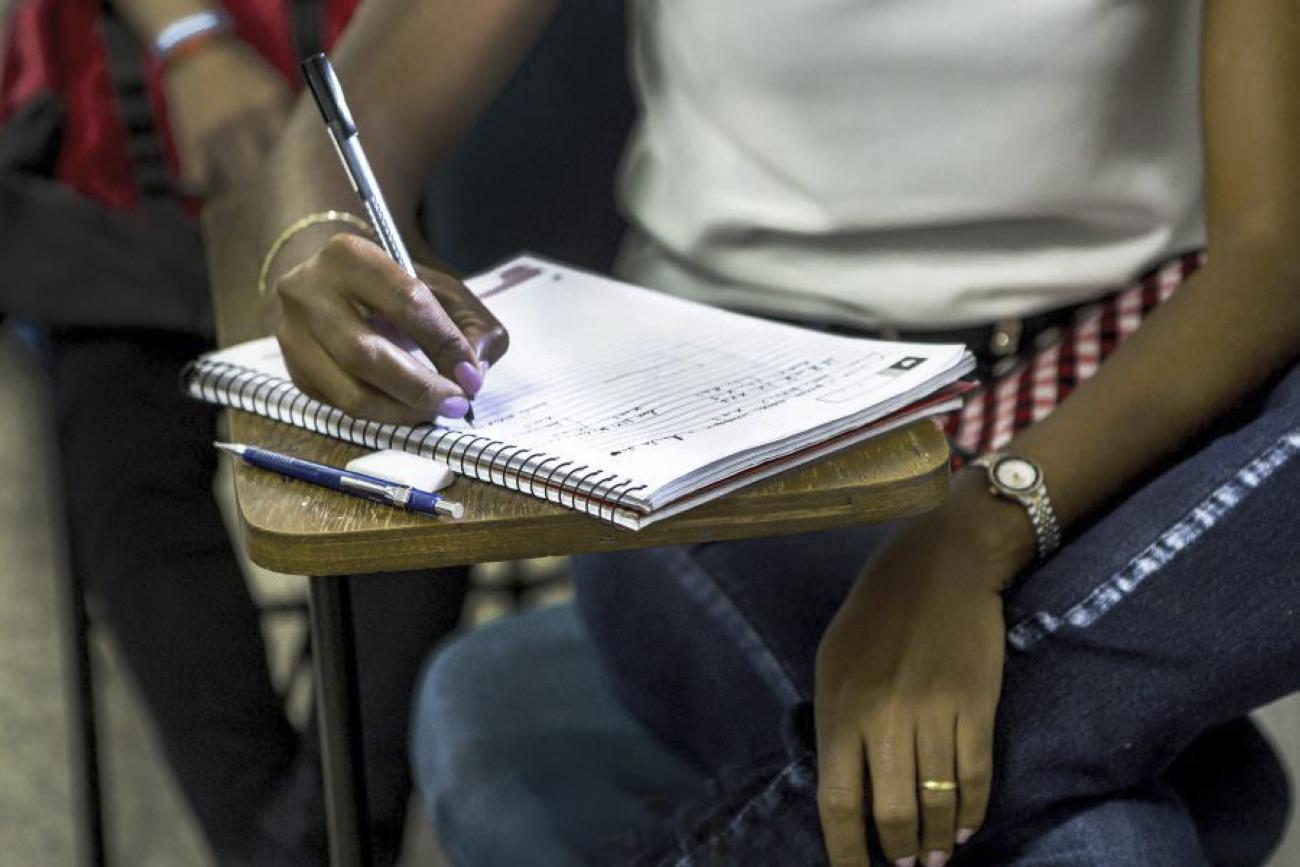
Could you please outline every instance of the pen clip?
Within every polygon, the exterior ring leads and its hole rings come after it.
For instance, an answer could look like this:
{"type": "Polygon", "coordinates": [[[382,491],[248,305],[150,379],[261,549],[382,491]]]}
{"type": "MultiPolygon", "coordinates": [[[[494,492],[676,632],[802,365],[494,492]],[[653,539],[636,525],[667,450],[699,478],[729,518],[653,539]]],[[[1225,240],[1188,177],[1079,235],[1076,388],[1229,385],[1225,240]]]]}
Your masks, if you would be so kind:
{"type": "Polygon", "coordinates": [[[325,53],[317,53],[302,61],[301,66],[306,82],[327,125],[340,141],[356,134],[357,130],[336,75],[325,53]]]}
{"type": "Polygon", "coordinates": [[[405,508],[410,498],[410,492],[408,488],[398,486],[381,484],[353,477],[343,476],[338,480],[341,487],[357,492],[369,494],[379,498],[388,503],[405,508]]]}

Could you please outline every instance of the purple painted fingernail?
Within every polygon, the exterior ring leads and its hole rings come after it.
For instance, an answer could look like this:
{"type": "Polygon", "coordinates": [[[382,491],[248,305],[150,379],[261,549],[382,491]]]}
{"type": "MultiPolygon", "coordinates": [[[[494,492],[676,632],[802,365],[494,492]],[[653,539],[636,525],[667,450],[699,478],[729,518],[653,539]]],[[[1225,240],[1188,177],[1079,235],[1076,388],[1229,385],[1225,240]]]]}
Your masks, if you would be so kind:
{"type": "Polygon", "coordinates": [[[462,396],[453,396],[444,400],[440,406],[437,414],[442,417],[454,419],[464,418],[470,407],[468,399],[462,396]]]}
{"type": "Polygon", "coordinates": [[[936,850],[930,852],[926,861],[926,867],[944,867],[948,860],[948,856],[942,851],[936,850]]]}
{"type": "Polygon", "coordinates": [[[483,375],[474,365],[467,361],[462,361],[453,366],[453,376],[469,397],[473,397],[481,389],[483,382],[483,375]]]}
{"type": "Polygon", "coordinates": [[[974,829],[962,828],[958,830],[955,838],[958,845],[962,845],[969,841],[974,834],[974,829]]]}
{"type": "Polygon", "coordinates": [[[897,867],[916,867],[916,856],[909,856],[905,858],[898,859],[894,862],[897,867]]]}

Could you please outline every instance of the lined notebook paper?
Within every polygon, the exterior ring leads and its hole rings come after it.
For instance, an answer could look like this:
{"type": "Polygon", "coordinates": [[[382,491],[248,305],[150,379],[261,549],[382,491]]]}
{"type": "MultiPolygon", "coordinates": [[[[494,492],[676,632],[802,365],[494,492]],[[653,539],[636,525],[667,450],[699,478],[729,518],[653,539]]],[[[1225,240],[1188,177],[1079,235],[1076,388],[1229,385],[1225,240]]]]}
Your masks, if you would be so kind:
{"type": "Polygon", "coordinates": [[[445,461],[458,473],[557,503],[633,529],[905,423],[958,406],[959,379],[974,368],[969,353],[960,345],[907,344],[836,336],[719,310],[531,257],[521,257],[466,282],[511,332],[510,352],[489,372],[483,392],[475,399],[476,425],[458,421],[410,427],[359,420],[305,396],[291,382],[273,337],[250,342],[198,358],[186,374],[185,387],[196,398],[248,411],[371,448],[397,448],[445,461]]]}

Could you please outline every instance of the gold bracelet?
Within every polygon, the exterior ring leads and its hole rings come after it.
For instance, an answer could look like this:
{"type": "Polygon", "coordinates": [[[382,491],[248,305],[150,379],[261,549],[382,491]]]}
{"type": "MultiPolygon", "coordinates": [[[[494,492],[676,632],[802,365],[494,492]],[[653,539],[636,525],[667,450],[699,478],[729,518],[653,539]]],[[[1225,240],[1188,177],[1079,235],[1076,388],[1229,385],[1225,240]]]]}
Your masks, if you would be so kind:
{"type": "Polygon", "coordinates": [[[357,215],[346,211],[328,210],[309,214],[295,221],[285,228],[270,246],[262,261],[258,282],[259,297],[264,297],[267,291],[267,278],[274,259],[286,243],[300,232],[314,225],[336,222],[344,223],[363,230],[370,238],[374,239],[374,232],[369,223],[357,215]]]}

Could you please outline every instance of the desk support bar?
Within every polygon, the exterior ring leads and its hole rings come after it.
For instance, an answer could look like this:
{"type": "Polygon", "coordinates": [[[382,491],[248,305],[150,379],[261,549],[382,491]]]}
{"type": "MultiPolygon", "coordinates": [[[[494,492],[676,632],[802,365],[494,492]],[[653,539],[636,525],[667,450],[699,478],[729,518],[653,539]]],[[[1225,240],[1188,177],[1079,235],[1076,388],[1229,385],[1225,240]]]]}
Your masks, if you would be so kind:
{"type": "Polygon", "coordinates": [[[368,867],[370,860],[368,812],[365,797],[365,780],[353,621],[351,612],[348,578],[341,576],[312,576],[309,582],[317,715],[319,725],[329,833],[330,864],[334,867],[368,867]]]}
{"type": "Polygon", "coordinates": [[[72,796],[79,864],[83,867],[104,867],[108,864],[96,720],[99,711],[94,680],[94,662],[89,644],[90,621],[86,609],[85,589],[81,573],[65,560],[63,580],[58,582],[61,629],[64,647],[65,692],[68,726],[69,765],[72,770],[72,796]]]}

